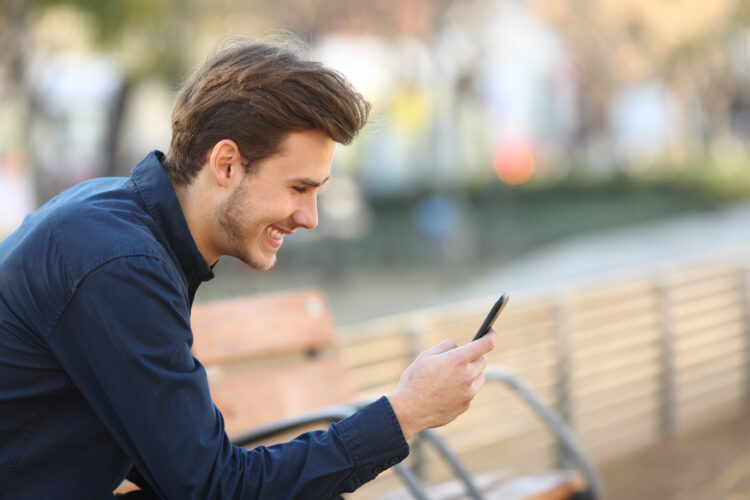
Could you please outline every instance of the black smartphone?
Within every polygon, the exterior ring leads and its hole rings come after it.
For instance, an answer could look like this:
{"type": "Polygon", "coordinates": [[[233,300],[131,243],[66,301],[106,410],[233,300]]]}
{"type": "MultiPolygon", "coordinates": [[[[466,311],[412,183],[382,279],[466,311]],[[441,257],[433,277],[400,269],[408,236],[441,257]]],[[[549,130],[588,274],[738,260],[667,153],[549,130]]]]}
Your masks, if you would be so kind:
{"type": "Polygon", "coordinates": [[[481,326],[472,340],[473,341],[480,338],[486,334],[494,323],[496,319],[507,304],[509,298],[508,294],[502,294],[492,307],[481,326]]]}

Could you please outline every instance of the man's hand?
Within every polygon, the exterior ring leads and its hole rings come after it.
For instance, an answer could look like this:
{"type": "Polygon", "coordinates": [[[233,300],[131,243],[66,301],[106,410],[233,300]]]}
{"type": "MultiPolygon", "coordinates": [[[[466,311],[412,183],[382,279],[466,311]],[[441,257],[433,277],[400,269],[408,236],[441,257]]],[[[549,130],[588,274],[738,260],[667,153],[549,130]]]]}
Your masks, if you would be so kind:
{"type": "Polygon", "coordinates": [[[485,355],[494,349],[497,339],[497,332],[492,328],[489,333],[480,339],[460,347],[448,340],[422,352],[403,373],[397,386],[388,396],[404,435],[407,440],[422,430],[447,424],[469,408],[470,403],[484,382],[485,355]]]}

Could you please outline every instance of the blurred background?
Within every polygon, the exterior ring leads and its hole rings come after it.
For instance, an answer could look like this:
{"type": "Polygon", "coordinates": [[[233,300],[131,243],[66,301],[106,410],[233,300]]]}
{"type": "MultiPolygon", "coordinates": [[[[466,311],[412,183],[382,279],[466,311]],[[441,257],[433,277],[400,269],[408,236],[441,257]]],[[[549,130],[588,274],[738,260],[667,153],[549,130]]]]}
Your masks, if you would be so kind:
{"type": "MultiPolygon", "coordinates": [[[[0,241],[21,223],[22,217],[67,187],[90,177],[126,174],[149,150],[168,149],[172,100],[183,79],[200,63],[222,37],[232,34],[296,37],[310,47],[311,56],[344,73],[373,106],[370,123],[351,146],[336,149],[332,181],[319,199],[320,228],[287,239],[274,270],[258,274],[233,259],[221,259],[215,280],[201,287],[198,300],[291,288],[318,287],[327,293],[338,324],[348,325],[391,314],[510,291],[516,297],[542,290],[564,290],[574,282],[648,271],[686,257],[716,262],[750,248],[750,2],[743,0],[301,0],[162,0],[0,0],[0,241]]],[[[750,442],[745,416],[714,440],[736,447],[750,442]]],[[[619,469],[608,476],[619,491],[643,482],[619,469]]],[[[704,456],[706,434],[692,440],[688,453],[704,456]]],[[[732,398],[750,389],[750,373],[741,373],[732,398]]],[[[719,461],[708,461],[687,472],[713,475],[719,461]]],[[[685,450],[654,459],[660,464],[678,462],[685,450]]],[[[746,498],[745,494],[719,496],[708,490],[700,498],[746,498]]],[[[746,342],[739,333],[731,353],[742,353],[746,342]]],[[[743,471],[750,458],[738,450],[743,471]]],[[[666,488],[653,498],[673,498],[666,488]]],[[[736,306],[749,314],[741,297],[736,306]]],[[[619,498],[645,498],[641,492],[619,498]]],[[[678,487],[675,498],[689,498],[678,487]]],[[[653,470],[657,462],[640,461],[653,470]]]]}
{"type": "MultiPolygon", "coordinates": [[[[287,240],[275,270],[259,275],[226,258],[218,268],[219,279],[203,288],[201,298],[314,284],[329,292],[339,321],[345,323],[413,307],[449,301],[481,291],[471,286],[570,236],[635,226],[649,221],[715,209],[744,200],[750,192],[747,139],[750,134],[750,4],[744,1],[484,0],[400,0],[179,1],[1,0],[0,17],[0,238],[12,231],[29,212],[66,187],[93,176],[124,175],[150,150],[168,148],[171,101],[183,78],[200,63],[221,38],[234,32],[256,37],[285,34],[309,44],[312,56],[345,73],[374,106],[370,124],[352,146],[337,149],[332,185],[320,200],[320,228],[287,240]]],[[[530,267],[549,277],[567,264],[541,260],[530,267]]],[[[524,286],[535,280],[527,274],[525,282],[496,283],[496,288],[524,286]]],[[[599,259],[608,252],[596,251],[583,260],[599,259]]]]}

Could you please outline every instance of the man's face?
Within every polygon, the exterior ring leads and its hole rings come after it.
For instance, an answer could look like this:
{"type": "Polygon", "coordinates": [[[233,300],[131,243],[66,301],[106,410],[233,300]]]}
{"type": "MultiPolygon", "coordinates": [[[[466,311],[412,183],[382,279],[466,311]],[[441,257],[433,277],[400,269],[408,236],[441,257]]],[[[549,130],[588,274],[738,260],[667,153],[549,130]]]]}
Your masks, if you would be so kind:
{"type": "Polygon", "coordinates": [[[282,244],[284,236],[299,228],[312,229],[318,224],[317,207],[318,187],[328,180],[335,142],[322,132],[315,130],[289,133],[281,144],[278,152],[260,161],[248,174],[242,173],[243,178],[215,212],[221,231],[221,254],[235,256],[257,270],[267,270],[275,264],[276,253],[282,244]]]}

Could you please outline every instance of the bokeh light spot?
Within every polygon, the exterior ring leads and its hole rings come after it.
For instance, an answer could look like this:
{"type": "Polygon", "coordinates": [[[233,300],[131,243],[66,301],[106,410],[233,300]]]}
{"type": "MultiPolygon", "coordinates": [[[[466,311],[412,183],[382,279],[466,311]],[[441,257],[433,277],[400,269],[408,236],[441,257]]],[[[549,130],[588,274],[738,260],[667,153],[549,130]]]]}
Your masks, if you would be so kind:
{"type": "Polygon", "coordinates": [[[499,179],[508,184],[513,185],[521,184],[529,180],[534,173],[535,165],[535,159],[532,149],[527,141],[519,140],[506,140],[501,142],[495,151],[493,159],[493,167],[495,172],[499,179]]]}

